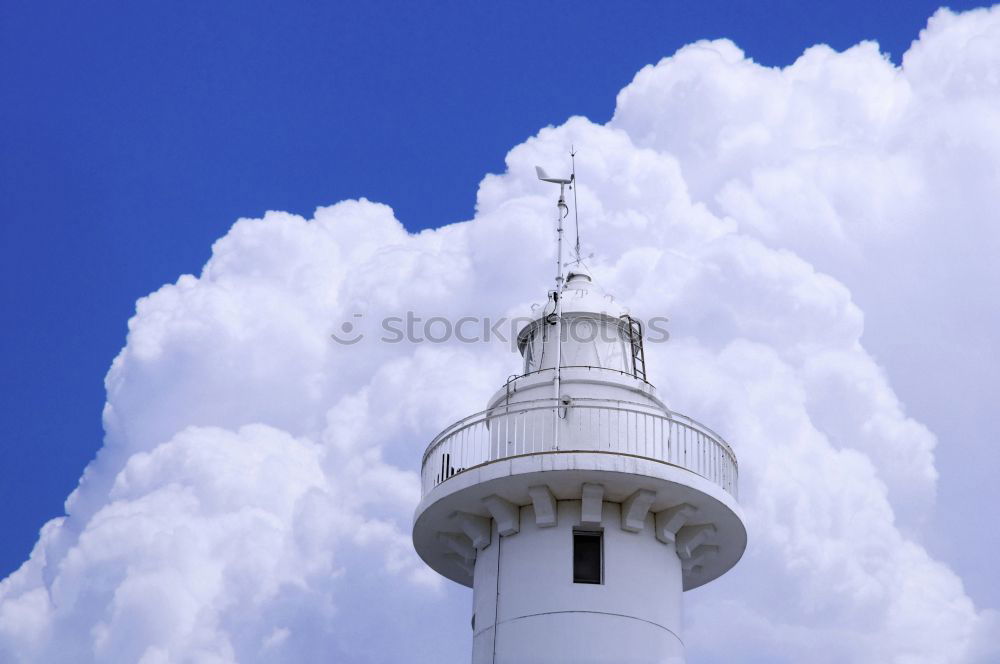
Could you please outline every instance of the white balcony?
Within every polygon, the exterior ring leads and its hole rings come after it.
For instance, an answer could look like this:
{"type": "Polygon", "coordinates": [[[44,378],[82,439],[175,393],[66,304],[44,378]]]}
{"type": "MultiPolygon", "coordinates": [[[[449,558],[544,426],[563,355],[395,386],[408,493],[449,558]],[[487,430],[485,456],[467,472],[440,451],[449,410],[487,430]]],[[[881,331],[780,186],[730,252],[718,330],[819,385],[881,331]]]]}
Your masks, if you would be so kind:
{"type": "Polygon", "coordinates": [[[736,457],[726,442],[710,429],[685,416],[633,402],[577,397],[563,404],[549,398],[498,405],[454,423],[435,438],[425,452],[422,463],[422,495],[426,496],[434,487],[468,470],[501,460],[530,455],[583,452],[630,456],[654,461],[688,470],[712,482],[737,499],[738,469],[736,457]]]}

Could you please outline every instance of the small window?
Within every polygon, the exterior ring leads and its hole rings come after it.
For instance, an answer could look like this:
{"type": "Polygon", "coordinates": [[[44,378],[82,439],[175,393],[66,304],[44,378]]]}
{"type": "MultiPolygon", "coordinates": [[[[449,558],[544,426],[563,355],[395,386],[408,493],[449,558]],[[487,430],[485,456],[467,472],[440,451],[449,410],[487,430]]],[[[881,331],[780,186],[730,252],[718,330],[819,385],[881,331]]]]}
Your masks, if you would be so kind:
{"type": "Polygon", "coordinates": [[[535,335],[533,332],[527,339],[524,346],[524,374],[528,374],[535,370],[535,335]]]}
{"type": "Polygon", "coordinates": [[[599,584],[603,583],[602,574],[603,570],[602,559],[602,532],[596,531],[573,531],[573,565],[574,583],[599,584]]]}
{"type": "Polygon", "coordinates": [[[540,370],[544,352],[544,347],[547,334],[547,330],[543,326],[532,331],[526,339],[523,350],[524,358],[524,373],[527,374],[540,370]]]}

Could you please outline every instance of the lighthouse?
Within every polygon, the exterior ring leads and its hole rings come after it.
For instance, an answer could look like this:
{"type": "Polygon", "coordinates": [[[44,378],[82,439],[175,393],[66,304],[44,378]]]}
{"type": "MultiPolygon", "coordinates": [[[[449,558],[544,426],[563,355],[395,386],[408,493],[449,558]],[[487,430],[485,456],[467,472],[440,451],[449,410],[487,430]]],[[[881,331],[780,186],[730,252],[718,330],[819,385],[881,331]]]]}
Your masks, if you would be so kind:
{"type": "Polygon", "coordinates": [[[472,664],[671,664],[684,662],[682,593],[710,582],[735,566],[746,548],[747,533],[738,501],[738,466],[731,447],[707,426],[668,408],[648,379],[642,325],[581,266],[577,231],[576,261],[566,268],[562,254],[563,219],[569,214],[564,192],[575,185],[575,178],[551,178],[539,168],[539,178],[558,185],[556,279],[546,303],[516,337],[523,367],[491,396],[484,410],[452,424],[432,440],[422,457],[422,497],[414,515],[413,542],[420,557],[439,574],[472,589],[472,664]]]}

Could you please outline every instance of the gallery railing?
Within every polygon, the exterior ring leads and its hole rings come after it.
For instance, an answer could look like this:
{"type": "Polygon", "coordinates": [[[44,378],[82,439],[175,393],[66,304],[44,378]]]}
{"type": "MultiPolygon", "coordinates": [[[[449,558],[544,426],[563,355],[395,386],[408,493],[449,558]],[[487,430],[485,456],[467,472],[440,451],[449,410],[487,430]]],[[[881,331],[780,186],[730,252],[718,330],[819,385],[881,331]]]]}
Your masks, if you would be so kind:
{"type": "Polygon", "coordinates": [[[505,404],[460,420],[441,432],[426,449],[422,465],[422,490],[424,495],[440,483],[477,466],[513,457],[550,452],[599,452],[629,455],[653,460],[687,469],[717,484],[732,495],[737,497],[738,467],[736,457],[726,442],[710,429],[685,416],[632,402],[582,398],[560,403],[553,398],[505,404]]]}

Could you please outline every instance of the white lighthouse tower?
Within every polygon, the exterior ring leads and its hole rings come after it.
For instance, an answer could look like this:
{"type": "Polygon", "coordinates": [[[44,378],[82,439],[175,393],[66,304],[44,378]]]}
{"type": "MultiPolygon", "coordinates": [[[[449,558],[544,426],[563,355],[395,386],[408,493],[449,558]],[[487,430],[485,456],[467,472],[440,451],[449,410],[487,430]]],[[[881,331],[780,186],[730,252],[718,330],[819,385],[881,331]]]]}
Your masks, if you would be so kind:
{"type": "Polygon", "coordinates": [[[746,547],[746,530],[737,499],[737,461],[730,447],[710,429],[667,408],[647,379],[641,325],[576,266],[563,279],[562,219],[568,211],[561,191],[575,179],[548,178],[539,168],[539,178],[560,184],[557,279],[546,306],[519,334],[518,346],[523,358],[523,373],[507,381],[490,399],[485,410],[453,424],[431,441],[422,461],[422,499],[414,515],[414,547],[425,562],[443,576],[473,589],[473,664],[658,664],[683,662],[682,592],[716,579],[736,564],[746,547]]]}

